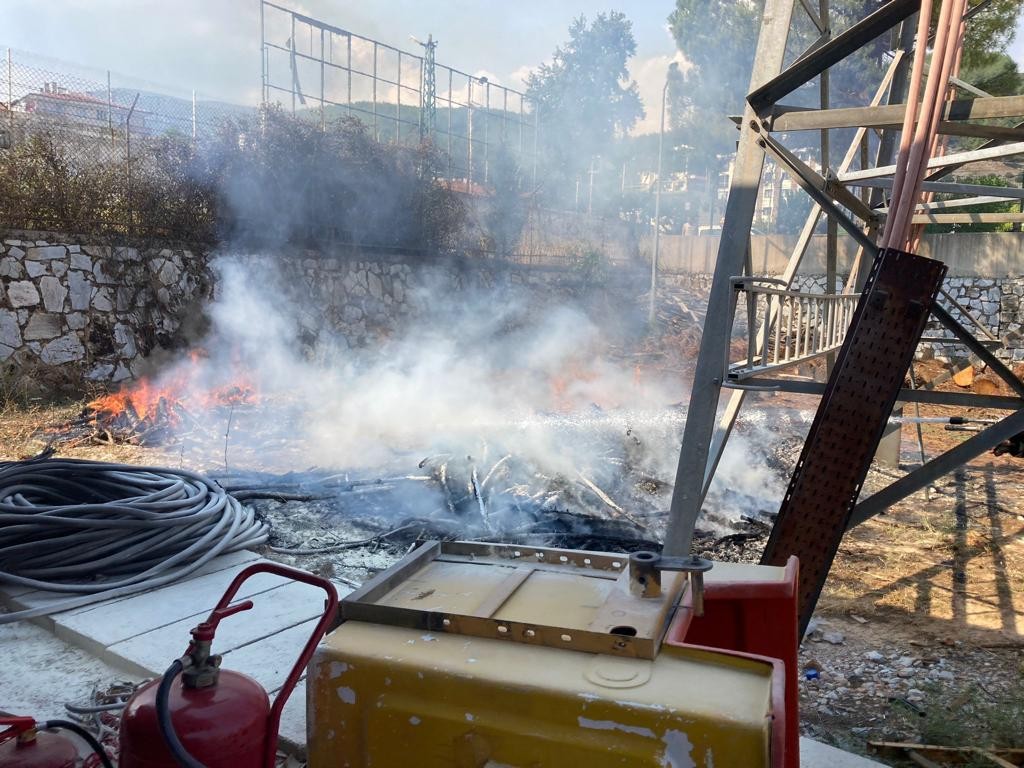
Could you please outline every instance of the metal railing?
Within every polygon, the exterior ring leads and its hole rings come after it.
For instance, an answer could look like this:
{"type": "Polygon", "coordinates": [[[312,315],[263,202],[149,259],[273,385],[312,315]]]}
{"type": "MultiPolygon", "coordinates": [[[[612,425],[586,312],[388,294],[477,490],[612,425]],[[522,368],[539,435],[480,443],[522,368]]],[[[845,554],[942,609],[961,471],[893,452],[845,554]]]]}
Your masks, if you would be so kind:
{"type": "Polygon", "coordinates": [[[745,307],[747,338],[745,358],[739,361],[726,360],[728,380],[738,381],[801,363],[837,350],[843,343],[861,294],[830,294],[805,292],[788,289],[785,281],[766,277],[732,277],[731,281],[733,302],[732,315],[735,320],[741,293],[745,307]]]}

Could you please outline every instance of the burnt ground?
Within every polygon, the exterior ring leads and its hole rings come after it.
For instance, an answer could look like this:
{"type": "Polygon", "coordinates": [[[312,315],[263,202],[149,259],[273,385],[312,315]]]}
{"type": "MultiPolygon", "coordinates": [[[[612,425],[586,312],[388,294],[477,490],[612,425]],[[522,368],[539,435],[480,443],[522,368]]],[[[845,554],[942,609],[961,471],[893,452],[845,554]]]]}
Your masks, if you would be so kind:
{"type": "MultiPolygon", "coordinates": [[[[955,474],[940,479],[927,495],[921,491],[881,516],[856,528],[845,538],[818,607],[816,623],[800,651],[802,728],[805,734],[848,749],[864,752],[868,739],[941,741],[947,743],[1009,743],[1024,738],[1024,549],[1024,463],[1018,459],[985,455],[955,474]]],[[[369,538],[380,532],[380,525],[346,522],[312,500],[285,504],[262,500],[257,504],[284,532],[271,542],[281,546],[316,548],[336,542],[369,538]]],[[[338,578],[360,581],[395,561],[421,533],[435,535],[437,531],[411,529],[358,547],[314,555],[266,554],[338,578]]],[[[81,410],[82,402],[62,406],[8,407],[0,415],[0,461],[33,455],[42,445],[39,428],[72,420],[81,410]]],[[[148,447],[81,443],[62,448],[61,455],[125,463],[223,469],[221,450],[188,454],[176,443],[148,447]]],[[[765,525],[753,522],[737,532],[710,531],[698,540],[699,548],[718,559],[756,561],[764,542],[765,525]]],[[[903,427],[903,466],[872,469],[865,488],[871,492],[919,465],[914,427],[903,427]]],[[[970,436],[945,430],[941,425],[925,425],[922,432],[928,455],[970,436]]],[[[757,405],[770,425],[773,406],[813,409],[815,402],[769,394],[757,405]]],[[[800,451],[801,433],[780,434],[780,462],[800,451]]],[[[261,468],[256,452],[232,457],[231,464],[261,468]]],[[[952,415],[952,409],[923,405],[921,416],[952,415]]],[[[653,513],[646,521],[656,536],[659,516],[653,513]]]]}

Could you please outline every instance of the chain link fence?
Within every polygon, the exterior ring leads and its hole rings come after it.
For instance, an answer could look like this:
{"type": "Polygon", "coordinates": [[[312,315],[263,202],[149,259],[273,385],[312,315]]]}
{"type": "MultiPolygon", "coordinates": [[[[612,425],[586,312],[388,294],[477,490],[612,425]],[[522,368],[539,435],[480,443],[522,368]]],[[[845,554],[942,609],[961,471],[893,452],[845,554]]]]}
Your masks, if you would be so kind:
{"type": "Polygon", "coordinates": [[[522,92],[434,61],[435,40],[412,40],[424,50],[413,54],[266,0],[261,0],[261,38],[263,102],[278,103],[293,113],[324,124],[341,116],[358,118],[376,140],[414,147],[428,137],[443,154],[438,174],[454,188],[473,194],[505,184],[527,189],[536,185],[540,114],[534,103],[522,92]]]}
{"type": "Polygon", "coordinates": [[[257,109],[199,97],[195,92],[181,92],[109,71],[94,70],[15,49],[8,49],[0,66],[0,225],[20,229],[58,229],[200,239],[213,236],[208,212],[188,184],[190,146],[222,129],[231,118],[255,114],[257,109]]]}

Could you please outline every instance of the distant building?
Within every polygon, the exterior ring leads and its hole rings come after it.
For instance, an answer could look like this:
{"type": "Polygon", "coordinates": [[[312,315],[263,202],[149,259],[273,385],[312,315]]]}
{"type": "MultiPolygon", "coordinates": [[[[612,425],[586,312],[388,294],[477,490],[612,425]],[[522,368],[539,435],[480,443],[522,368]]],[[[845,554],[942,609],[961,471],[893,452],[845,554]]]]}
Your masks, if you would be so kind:
{"type": "MultiPolygon", "coordinates": [[[[51,119],[64,121],[101,130],[105,130],[111,127],[121,132],[125,130],[130,108],[89,94],[70,91],[53,83],[45,83],[42,91],[29,93],[13,102],[14,111],[51,119]]],[[[148,134],[147,121],[148,111],[137,109],[131,114],[131,129],[133,134],[148,134]]]]}

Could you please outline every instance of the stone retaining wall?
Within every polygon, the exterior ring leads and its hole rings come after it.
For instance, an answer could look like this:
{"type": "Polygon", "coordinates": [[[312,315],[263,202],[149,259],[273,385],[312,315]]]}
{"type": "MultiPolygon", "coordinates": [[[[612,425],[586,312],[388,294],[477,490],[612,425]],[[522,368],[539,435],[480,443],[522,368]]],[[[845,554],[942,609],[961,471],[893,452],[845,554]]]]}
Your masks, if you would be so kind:
{"type": "MultiPolygon", "coordinates": [[[[0,378],[12,375],[23,377],[45,372],[74,390],[76,383],[114,383],[146,373],[157,350],[182,348],[201,336],[206,321],[204,310],[220,289],[217,262],[199,249],[98,244],[94,240],[50,233],[8,233],[0,243],[0,378]]],[[[321,339],[353,349],[366,348],[397,329],[417,312],[421,288],[431,286],[431,295],[454,296],[476,287],[492,288],[497,285],[542,287],[558,293],[574,292],[603,278],[582,269],[521,265],[477,259],[442,263],[425,262],[421,255],[340,249],[335,255],[297,249],[278,256],[224,255],[222,261],[242,265],[231,277],[272,285],[276,298],[297,309],[296,343],[314,348],[321,339]]],[[[613,285],[623,289],[619,275],[613,285]]]]}
{"type": "Polygon", "coordinates": [[[209,292],[209,281],[204,258],[183,247],[142,248],[104,244],[65,237],[33,237],[24,234],[7,236],[0,244],[0,363],[24,373],[38,368],[61,369],[69,381],[77,377],[93,381],[117,381],[140,374],[145,356],[158,347],[174,346],[181,326],[209,292]]]}

